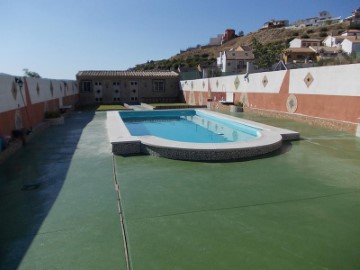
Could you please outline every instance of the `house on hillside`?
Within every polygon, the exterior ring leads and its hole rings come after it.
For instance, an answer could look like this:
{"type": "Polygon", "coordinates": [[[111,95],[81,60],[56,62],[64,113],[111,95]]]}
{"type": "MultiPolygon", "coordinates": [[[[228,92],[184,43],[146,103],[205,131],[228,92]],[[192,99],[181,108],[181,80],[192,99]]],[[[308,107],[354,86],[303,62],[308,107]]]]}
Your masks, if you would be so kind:
{"type": "Polygon", "coordinates": [[[309,48],[316,52],[317,57],[317,61],[322,60],[332,59],[337,57],[342,52],[340,48],[335,47],[319,46],[310,46],[309,48]]]}
{"type": "Polygon", "coordinates": [[[356,29],[351,29],[346,31],[345,31],[340,35],[343,36],[360,36],[360,30],[356,29]]]}
{"type": "Polygon", "coordinates": [[[134,71],[79,71],[76,76],[79,89],[80,96],[79,100],[81,104],[91,104],[98,103],[103,104],[141,102],[174,102],[178,100],[179,90],[179,76],[176,72],[164,71],[132,72],[134,71]]]}
{"type": "Polygon", "coordinates": [[[332,23],[336,22],[340,22],[341,18],[342,17],[332,17],[330,13],[327,11],[321,11],[320,13],[319,11],[319,16],[307,18],[305,19],[299,20],[293,24],[297,27],[316,26],[320,26],[330,22],[332,23]]]}
{"type": "Polygon", "coordinates": [[[208,45],[213,46],[217,45],[221,45],[223,36],[223,34],[219,34],[215,37],[210,38],[208,45]]]}
{"type": "Polygon", "coordinates": [[[228,41],[236,37],[235,32],[235,30],[233,29],[226,29],[224,32],[224,34],[222,36],[221,44],[223,44],[228,41]]]}
{"type": "Polygon", "coordinates": [[[292,48],[304,48],[312,46],[321,46],[321,40],[319,39],[305,39],[295,38],[289,42],[289,47],[292,48]]]}
{"type": "Polygon", "coordinates": [[[356,9],[352,12],[352,15],[343,20],[345,21],[350,25],[360,25],[360,7],[356,9]]]}
{"type": "Polygon", "coordinates": [[[349,55],[353,53],[354,53],[359,56],[360,52],[360,37],[356,36],[349,36],[344,39],[341,44],[341,48],[343,52],[348,54],[349,55]]]}
{"type": "Polygon", "coordinates": [[[252,50],[250,46],[248,45],[240,45],[234,50],[237,51],[251,51],[252,50]]]}
{"type": "Polygon", "coordinates": [[[345,36],[335,36],[329,35],[323,40],[322,44],[327,47],[339,47],[344,39],[347,37],[345,36]]]}
{"type": "Polygon", "coordinates": [[[313,50],[310,48],[300,47],[302,48],[287,48],[283,53],[283,60],[285,64],[292,63],[305,63],[316,62],[317,60],[317,53],[313,50]]]}
{"type": "Polygon", "coordinates": [[[239,73],[247,71],[246,70],[247,65],[248,61],[249,63],[253,62],[255,57],[251,51],[244,51],[238,50],[240,51],[228,51],[220,52],[220,54],[218,58],[217,59],[217,64],[218,68],[220,68],[222,72],[235,73],[239,73]]]}
{"type": "Polygon", "coordinates": [[[272,20],[265,22],[261,28],[261,30],[263,29],[278,28],[285,27],[289,25],[289,21],[287,20],[272,20]]]}

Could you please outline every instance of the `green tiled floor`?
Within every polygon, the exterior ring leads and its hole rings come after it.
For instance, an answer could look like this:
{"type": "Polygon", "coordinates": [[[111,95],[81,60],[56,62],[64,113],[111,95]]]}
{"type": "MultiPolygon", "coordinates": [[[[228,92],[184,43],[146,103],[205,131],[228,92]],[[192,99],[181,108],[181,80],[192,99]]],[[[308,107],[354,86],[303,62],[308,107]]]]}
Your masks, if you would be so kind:
{"type": "Polygon", "coordinates": [[[67,118],[65,126],[53,127],[47,130],[0,167],[0,183],[1,187],[0,204],[1,252],[0,269],[69,269],[125,269],[123,244],[117,207],[116,194],[114,187],[112,169],[112,157],[105,130],[105,113],[100,113],[95,116],[88,113],[76,113],[67,118]],[[40,184],[38,189],[26,191],[22,190],[23,185],[31,185],[40,184]]]}
{"type": "Polygon", "coordinates": [[[360,140],[353,136],[317,128],[289,121],[248,116],[246,117],[302,132],[303,139],[284,146],[282,154],[274,155],[265,158],[240,162],[220,163],[185,162],[145,156],[125,158],[117,157],[117,174],[120,181],[130,254],[133,269],[308,269],[360,269],[360,140]]]}
{"type": "MultiPolygon", "coordinates": [[[[130,259],[132,269],[307,269],[360,269],[360,139],[350,135],[318,128],[295,122],[244,114],[237,115],[301,132],[302,140],[285,144],[281,151],[262,158],[238,162],[219,163],[185,162],[147,156],[115,157],[115,168],[117,179],[120,185],[130,259]]],[[[110,269],[126,269],[122,236],[113,181],[112,157],[105,129],[105,114],[76,113],[67,119],[65,126],[50,128],[0,167],[0,211],[1,269],[110,269]],[[38,189],[27,191],[20,190],[24,184],[40,184],[38,189]]]]}

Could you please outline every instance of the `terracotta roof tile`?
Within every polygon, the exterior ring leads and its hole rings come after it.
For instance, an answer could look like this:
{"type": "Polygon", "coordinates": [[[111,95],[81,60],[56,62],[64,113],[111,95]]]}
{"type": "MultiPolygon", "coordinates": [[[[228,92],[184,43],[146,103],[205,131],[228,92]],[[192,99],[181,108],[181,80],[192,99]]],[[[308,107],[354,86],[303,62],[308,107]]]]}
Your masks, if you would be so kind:
{"type": "Polygon", "coordinates": [[[314,50],[313,50],[309,48],[302,47],[300,48],[288,48],[287,47],[286,52],[303,53],[315,53],[314,50]]]}
{"type": "Polygon", "coordinates": [[[90,70],[86,71],[79,71],[76,76],[79,77],[175,77],[179,76],[176,72],[172,71],[126,71],[106,70],[90,70]]]}
{"type": "Polygon", "coordinates": [[[231,60],[250,60],[254,59],[254,56],[252,52],[248,51],[226,51],[226,58],[231,60]]]}

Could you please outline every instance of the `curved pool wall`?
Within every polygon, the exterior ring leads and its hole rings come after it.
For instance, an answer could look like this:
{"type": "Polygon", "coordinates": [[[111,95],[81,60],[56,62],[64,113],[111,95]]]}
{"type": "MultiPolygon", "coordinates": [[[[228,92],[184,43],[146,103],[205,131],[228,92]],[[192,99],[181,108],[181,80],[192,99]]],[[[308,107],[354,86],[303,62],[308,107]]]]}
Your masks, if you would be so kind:
{"type": "Polygon", "coordinates": [[[126,112],[126,117],[144,117],[144,113],[152,116],[167,114],[173,114],[181,112],[184,116],[187,114],[200,115],[211,118],[216,118],[217,121],[224,121],[235,125],[240,124],[256,129],[260,136],[245,142],[240,141],[220,143],[200,143],[182,142],[164,139],[154,136],[132,136],[118,112],[114,111],[107,113],[107,127],[109,139],[112,145],[112,150],[115,155],[121,155],[126,156],[140,154],[146,154],[168,158],[172,159],[202,161],[215,161],[238,160],[263,155],[275,151],[281,147],[283,141],[300,139],[300,133],[289,130],[282,129],[227,115],[202,109],[194,110],[172,110],[140,112],[126,112]]]}

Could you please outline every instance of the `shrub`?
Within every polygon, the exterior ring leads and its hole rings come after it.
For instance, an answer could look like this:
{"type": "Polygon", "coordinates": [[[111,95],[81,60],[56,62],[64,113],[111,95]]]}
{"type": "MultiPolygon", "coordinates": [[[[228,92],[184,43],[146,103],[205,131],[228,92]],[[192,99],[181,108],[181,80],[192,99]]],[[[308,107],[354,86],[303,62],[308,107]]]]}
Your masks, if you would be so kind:
{"type": "Polygon", "coordinates": [[[304,33],[301,37],[301,38],[306,39],[310,38],[309,35],[305,34],[304,33]]]}
{"type": "Polygon", "coordinates": [[[293,32],[292,35],[295,36],[299,36],[299,33],[297,32],[293,32]]]}
{"type": "Polygon", "coordinates": [[[320,32],[327,32],[328,30],[328,28],[326,27],[322,27],[320,30],[320,32]]]}
{"type": "Polygon", "coordinates": [[[327,35],[327,33],[326,32],[322,32],[318,35],[321,37],[326,37],[327,35]]]}
{"type": "Polygon", "coordinates": [[[309,34],[314,33],[314,30],[313,29],[310,29],[305,32],[309,34]]]}

